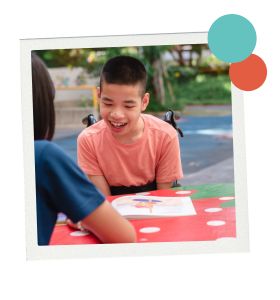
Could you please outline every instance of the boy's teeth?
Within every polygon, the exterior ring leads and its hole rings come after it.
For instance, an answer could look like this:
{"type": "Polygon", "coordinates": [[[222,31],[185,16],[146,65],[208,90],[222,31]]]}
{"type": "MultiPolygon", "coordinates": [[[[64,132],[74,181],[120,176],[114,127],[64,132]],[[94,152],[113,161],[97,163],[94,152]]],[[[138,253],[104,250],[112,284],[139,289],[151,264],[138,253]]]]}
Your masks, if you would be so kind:
{"type": "Polygon", "coordinates": [[[119,127],[125,125],[125,123],[121,123],[111,122],[112,125],[116,127],[119,127]]]}

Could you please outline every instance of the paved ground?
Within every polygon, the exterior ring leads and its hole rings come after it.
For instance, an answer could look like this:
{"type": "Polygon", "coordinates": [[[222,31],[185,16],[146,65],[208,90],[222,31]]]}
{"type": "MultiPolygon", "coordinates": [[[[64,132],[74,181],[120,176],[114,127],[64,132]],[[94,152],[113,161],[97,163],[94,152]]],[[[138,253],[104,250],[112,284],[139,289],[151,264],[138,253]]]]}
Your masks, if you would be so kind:
{"type": "Polygon", "coordinates": [[[72,137],[73,136],[77,136],[84,128],[84,126],[78,127],[77,126],[73,127],[69,126],[70,127],[59,127],[55,129],[54,140],[59,140],[72,137]]]}
{"type": "Polygon", "coordinates": [[[198,185],[204,183],[234,183],[234,179],[233,156],[223,161],[201,170],[200,171],[189,174],[185,174],[183,179],[179,180],[180,184],[184,186],[189,185],[198,185]]]}
{"type": "Polygon", "coordinates": [[[188,105],[190,106],[186,106],[182,113],[184,115],[189,115],[198,116],[196,115],[205,116],[220,116],[231,115],[232,113],[232,109],[231,105],[188,105]]]}

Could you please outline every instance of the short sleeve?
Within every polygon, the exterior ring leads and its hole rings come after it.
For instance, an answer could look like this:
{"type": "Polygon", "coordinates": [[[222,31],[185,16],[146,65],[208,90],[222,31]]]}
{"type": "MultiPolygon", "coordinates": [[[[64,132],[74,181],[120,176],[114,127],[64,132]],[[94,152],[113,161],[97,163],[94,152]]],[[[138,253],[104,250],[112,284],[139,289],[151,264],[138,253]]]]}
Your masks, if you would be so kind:
{"type": "Polygon", "coordinates": [[[82,133],[78,136],[77,145],[77,156],[78,164],[80,167],[86,174],[91,175],[97,175],[104,176],[97,159],[96,152],[93,143],[90,143],[87,136],[85,136],[82,131],[82,133]]]}
{"type": "Polygon", "coordinates": [[[171,138],[171,139],[166,140],[162,147],[160,158],[157,165],[156,170],[156,182],[161,183],[173,182],[174,181],[179,179],[183,177],[182,167],[181,163],[180,150],[178,137],[176,134],[176,136],[171,138]]]}
{"type": "Polygon", "coordinates": [[[58,211],[65,213],[73,222],[77,222],[83,219],[98,207],[105,199],[103,195],[99,192],[73,160],[67,155],[57,146],[53,143],[50,143],[45,149],[42,154],[43,172],[40,176],[44,176],[43,186],[48,196],[47,198],[51,205],[58,211]]]}

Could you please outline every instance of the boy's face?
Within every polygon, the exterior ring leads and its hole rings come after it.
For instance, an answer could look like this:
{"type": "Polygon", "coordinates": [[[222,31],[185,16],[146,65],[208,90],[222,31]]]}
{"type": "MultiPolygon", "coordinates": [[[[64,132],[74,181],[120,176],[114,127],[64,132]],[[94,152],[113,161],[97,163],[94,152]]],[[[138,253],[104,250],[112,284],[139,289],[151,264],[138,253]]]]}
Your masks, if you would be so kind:
{"type": "Polygon", "coordinates": [[[149,94],[145,92],[144,97],[141,93],[141,86],[138,84],[134,85],[114,84],[103,82],[102,85],[102,89],[98,90],[101,117],[102,117],[109,127],[112,133],[115,137],[120,138],[124,137],[131,138],[137,135],[142,128],[143,122],[140,117],[141,112],[145,110],[149,102],[149,94]]]}

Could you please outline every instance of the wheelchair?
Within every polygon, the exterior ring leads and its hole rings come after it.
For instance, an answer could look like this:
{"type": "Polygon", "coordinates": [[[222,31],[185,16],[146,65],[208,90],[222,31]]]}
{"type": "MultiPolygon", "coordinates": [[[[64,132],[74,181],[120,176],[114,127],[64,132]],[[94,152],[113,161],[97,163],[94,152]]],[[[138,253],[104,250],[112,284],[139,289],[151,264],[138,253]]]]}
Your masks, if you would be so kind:
{"type": "MultiPolygon", "coordinates": [[[[175,122],[176,117],[179,118],[178,116],[175,116],[175,112],[172,110],[168,110],[164,115],[163,120],[168,123],[175,128],[175,129],[181,137],[184,137],[182,130],[178,127],[176,121],[175,122]]],[[[90,114],[88,115],[82,119],[82,123],[88,127],[96,123],[97,121],[93,114],[90,114]]]]}

